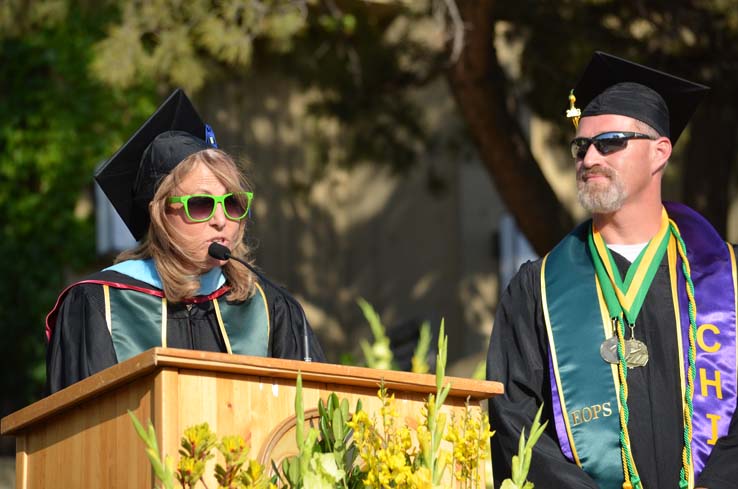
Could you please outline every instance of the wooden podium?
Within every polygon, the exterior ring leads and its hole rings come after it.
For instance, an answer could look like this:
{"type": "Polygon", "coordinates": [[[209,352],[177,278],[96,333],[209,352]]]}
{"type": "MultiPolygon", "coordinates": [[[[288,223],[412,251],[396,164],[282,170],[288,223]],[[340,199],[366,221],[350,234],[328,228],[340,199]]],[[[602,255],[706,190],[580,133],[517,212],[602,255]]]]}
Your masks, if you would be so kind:
{"type": "MultiPolygon", "coordinates": [[[[410,416],[420,420],[420,408],[429,393],[435,392],[435,376],[337,365],[164,348],[153,348],[1,419],[1,433],[16,436],[16,488],[152,488],[155,481],[142,441],[138,438],[126,410],[132,410],[145,426],[151,419],[156,429],[160,450],[176,460],[182,434],[187,427],[207,421],[219,438],[226,435],[250,436],[250,457],[275,461],[294,453],[294,413],[295,381],[299,371],[302,375],[305,411],[317,407],[319,398],[326,399],[331,392],[349,400],[352,412],[359,397],[368,413],[378,412],[380,402],[376,395],[380,381],[395,395],[401,421],[410,416]]],[[[481,409],[480,402],[503,391],[500,383],[447,377],[452,386],[444,408],[449,412],[463,409],[468,397],[473,409],[481,409]]],[[[207,486],[217,487],[213,479],[207,486]]]]}

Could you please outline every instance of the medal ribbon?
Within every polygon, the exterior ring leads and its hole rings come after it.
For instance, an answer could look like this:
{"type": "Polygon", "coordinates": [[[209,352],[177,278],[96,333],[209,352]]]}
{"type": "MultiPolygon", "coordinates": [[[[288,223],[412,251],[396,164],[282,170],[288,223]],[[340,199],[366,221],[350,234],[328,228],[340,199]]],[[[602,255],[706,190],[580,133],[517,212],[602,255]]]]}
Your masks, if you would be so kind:
{"type": "Polygon", "coordinates": [[[614,260],[601,235],[593,226],[588,236],[588,244],[598,279],[610,316],[613,320],[618,341],[618,371],[620,379],[619,394],[621,431],[620,436],[622,462],[625,482],[623,487],[641,488],[640,478],[632,456],[628,429],[629,413],[627,403],[628,394],[627,383],[627,363],[625,355],[625,341],[622,317],[624,316],[632,330],[651,284],[666,251],[671,237],[669,217],[662,206],[661,224],[659,231],[629,268],[623,281],[614,260]]]}
{"type": "Polygon", "coordinates": [[[634,325],[654,277],[666,251],[671,234],[669,220],[666,210],[662,208],[661,226],[656,236],[650,240],[647,246],[629,268],[624,281],[622,280],[614,260],[599,231],[593,228],[589,236],[588,243],[593,259],[595,269],[611,318],[617,318],[623,313],[630,327],[634,325]]]}

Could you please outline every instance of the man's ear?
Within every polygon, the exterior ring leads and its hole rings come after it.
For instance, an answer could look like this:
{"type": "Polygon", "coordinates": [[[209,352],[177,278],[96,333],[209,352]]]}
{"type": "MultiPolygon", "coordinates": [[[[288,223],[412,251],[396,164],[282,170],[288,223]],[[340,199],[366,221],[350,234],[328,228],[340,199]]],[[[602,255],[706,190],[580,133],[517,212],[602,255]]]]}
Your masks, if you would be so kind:
{"type": "Polygon", "coordinates": [[[653,142],[652,149],[652,174],[655,174],[663,170],[667,164],[672,152],[672,145],[670,139],[666,137],[660,137],[653,142]]]}

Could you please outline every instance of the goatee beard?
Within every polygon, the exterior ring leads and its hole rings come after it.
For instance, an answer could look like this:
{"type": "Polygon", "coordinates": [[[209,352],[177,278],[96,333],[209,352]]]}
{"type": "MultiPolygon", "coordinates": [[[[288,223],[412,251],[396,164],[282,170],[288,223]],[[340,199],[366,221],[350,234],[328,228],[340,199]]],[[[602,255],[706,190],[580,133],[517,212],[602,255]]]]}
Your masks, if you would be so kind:
{"type": "Polygon", "coordinates": [[[596,167],[589,170],[582,170],[578,173],[577,177],[578,199],[581,205],[590,213],[603,214],[615,212],[621,208],[625,201],[627,196],[622,182],[615,171],[608,168],[600,167],[596,167]],[[586,178],[592,175],[603,175],[608,181],[597,180],[589,183],[586,178]]]}

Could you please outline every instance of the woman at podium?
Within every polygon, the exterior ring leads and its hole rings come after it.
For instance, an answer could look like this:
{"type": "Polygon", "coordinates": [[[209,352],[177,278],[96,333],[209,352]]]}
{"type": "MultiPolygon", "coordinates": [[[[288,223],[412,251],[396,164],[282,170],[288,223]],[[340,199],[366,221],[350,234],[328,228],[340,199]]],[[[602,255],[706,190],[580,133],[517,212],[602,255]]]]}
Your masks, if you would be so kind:
{"type": "Polygon", "coordinates": [[[139,244],[117,256],[114,265],[65,288],[46,320],[47,360],[47,390],[52,393],[148,349],[159,346],[261,356],[324,361],[324,354],[297,301],[249,266],[249,249],[243,238],[253,196],[247,182],[230,155],[218,149],[213,132],[201,119],[184,93],[177,89],[116,153],[96,171],[95,178],[139,244]]]}

